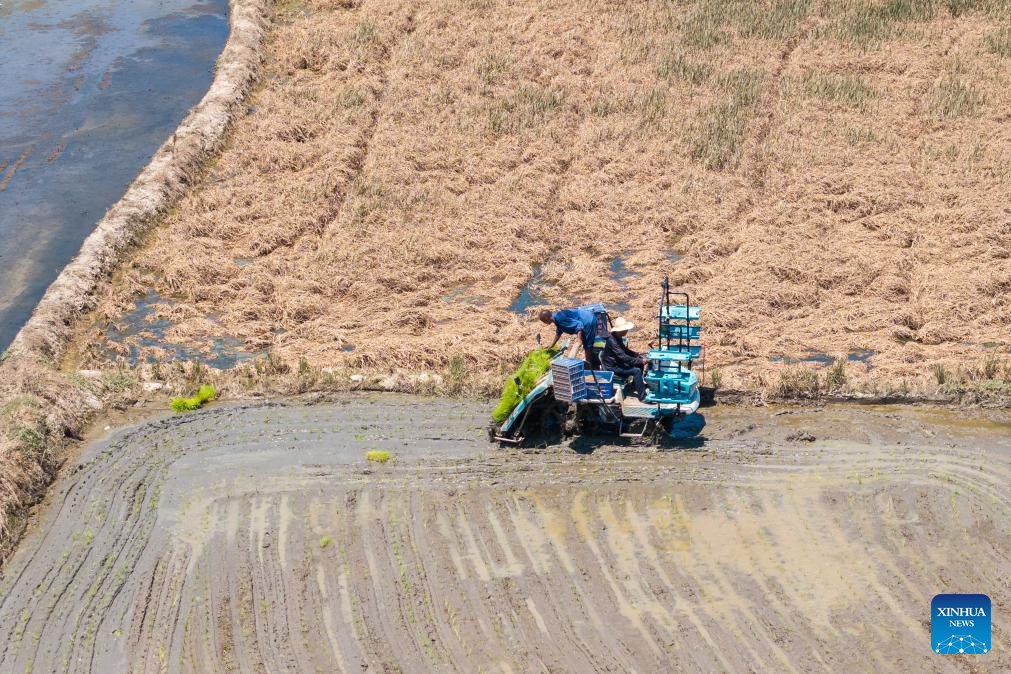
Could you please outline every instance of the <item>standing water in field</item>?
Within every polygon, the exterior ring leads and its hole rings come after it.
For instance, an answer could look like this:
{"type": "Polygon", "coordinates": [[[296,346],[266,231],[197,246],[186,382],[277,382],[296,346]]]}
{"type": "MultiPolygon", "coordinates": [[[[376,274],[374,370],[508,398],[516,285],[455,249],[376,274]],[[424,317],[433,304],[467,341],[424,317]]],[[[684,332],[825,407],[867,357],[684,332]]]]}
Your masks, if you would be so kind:
{"type": "Polygon", "coordinates": [[[8,345],[60,270],[71,260],[99,220],[208,89],[213,75],[213,65],[228,36],[227,2],[182,0],[0,0],[0,157],[0,350],[8,345]]]}

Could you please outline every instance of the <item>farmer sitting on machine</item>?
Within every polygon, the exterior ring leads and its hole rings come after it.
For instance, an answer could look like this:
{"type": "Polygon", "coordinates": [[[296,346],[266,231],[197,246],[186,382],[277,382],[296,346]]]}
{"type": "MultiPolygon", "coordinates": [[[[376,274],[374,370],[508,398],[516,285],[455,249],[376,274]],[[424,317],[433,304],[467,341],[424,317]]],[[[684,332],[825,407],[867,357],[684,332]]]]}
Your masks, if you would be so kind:
{"type": "Polygon", "coordinates": [[[546,324],[554,323],[556,330],[556,335],[548,349],[554,348],[563,333],[579,335],[584,351],[585,357],[591,369],[599,369],[597,351],[593,348],[596,331],[596,317],[593,311],[583,308],[558,310],[553,313],[547,309],[540,311],[539,320],[546,324]]]}
{"type": "Polygon", "coordinates": [[[634,328],[634,324],[626,321],[623,317],[619,317],[613,323],[601,357],[601,361],[604,369],[612,371],[616,377],[622,378],[633,377],[636,394],[640,401],[645,400],[646,392],[643,376],[643,371],[647,363],[639,354],[628,347],[624,339],[627,333],[634,328]]]}

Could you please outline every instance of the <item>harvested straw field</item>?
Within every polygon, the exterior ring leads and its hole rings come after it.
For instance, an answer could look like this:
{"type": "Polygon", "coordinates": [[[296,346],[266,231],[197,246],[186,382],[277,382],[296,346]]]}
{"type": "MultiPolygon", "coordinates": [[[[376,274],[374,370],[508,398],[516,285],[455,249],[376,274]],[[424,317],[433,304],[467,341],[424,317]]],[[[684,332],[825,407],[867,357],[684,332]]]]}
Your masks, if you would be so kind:
{"type": "MultiPolygon", "coordinates": [[[[165,339],[208,351],[219,336],[240,341],[242,351],[350,371],[437,370],[455,363],[471,374],[505,371],[533,346],[533,309],[602,300],[646,328],[635,337],[645,344],[663,274],[704,307],[709,362],[724,387],[798,395],[829,387],[898,392],[927,391],[974,381],[1005,389],[1011,308],[1011,163],[1008,6],[1004,0],[849,2],[536,2],[363,0],[284,4],[268,51],[265,77],[219,160],[105,291],[101,308],[85,332],[84,363],[102,363],[138,342],[104,343],[104,335],[153,289],[153,320],[168,321],[165,339]],[[523,312],[509,311],[517,297],[533,290],[533,301],[523,312]],[[841,364],[833,375],[818,365],[834,358],[841,364]]],[[[171,359],[168,351],[147,343],[146,352],[171,359]]]]}

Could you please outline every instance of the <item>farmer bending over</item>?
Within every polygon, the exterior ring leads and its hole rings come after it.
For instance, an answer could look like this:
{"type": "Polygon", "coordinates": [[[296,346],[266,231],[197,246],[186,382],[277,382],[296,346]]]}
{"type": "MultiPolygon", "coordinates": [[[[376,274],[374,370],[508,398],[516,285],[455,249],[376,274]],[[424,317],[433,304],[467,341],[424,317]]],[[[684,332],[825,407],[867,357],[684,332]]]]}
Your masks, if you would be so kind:
{"type": "Polygon", "coordinates": [[[540,312],[539,320],[546,324],[554,323],[556,330],[556,335],[548,349],[554,348],[563,333],[578,335],[583,347],[586,360],[592,369],[600,368],[593,346],[596,329],[596,317],[592,311],[581,309],[566,309],[553,312],[545,309],[540,312]]]}
{"type": "Polygon", "coordinates": [[[633,377],[636,394],[640,401],[645,400],[646,392],[643,376],[643,371],[647,362],[638,353],[630,349],[625,343],[624,338],[628,332],[634,328],[634,324],[626,321],[623,317],[619,317],[611,327],[611,331],[601,356],[601,360],[604,368],[613,372],[617,378],[633,377]]]}

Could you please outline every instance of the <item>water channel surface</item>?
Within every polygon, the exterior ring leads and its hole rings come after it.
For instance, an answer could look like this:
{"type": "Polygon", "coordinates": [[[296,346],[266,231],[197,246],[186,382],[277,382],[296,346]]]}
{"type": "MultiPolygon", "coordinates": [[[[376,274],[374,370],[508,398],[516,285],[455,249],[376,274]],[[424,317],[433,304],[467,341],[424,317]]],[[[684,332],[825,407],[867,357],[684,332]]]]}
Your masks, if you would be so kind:
{"type": "Polygon", "coordinates": [[[60,270],[73,258],[98,221],[207,90],[212,79],[214,63],[229,33],[226,0],[0,0],[0,349],[6,348],[60,270]]]}

